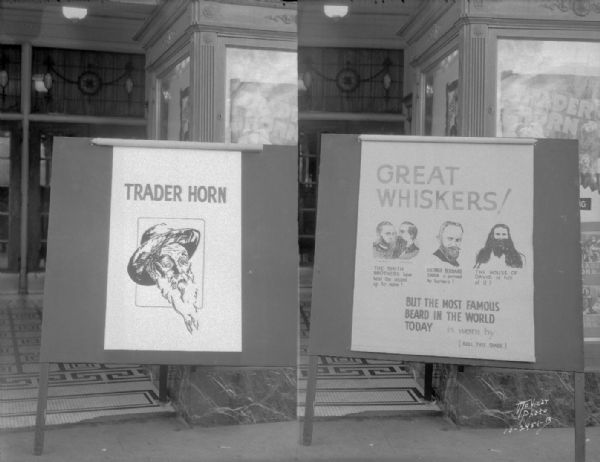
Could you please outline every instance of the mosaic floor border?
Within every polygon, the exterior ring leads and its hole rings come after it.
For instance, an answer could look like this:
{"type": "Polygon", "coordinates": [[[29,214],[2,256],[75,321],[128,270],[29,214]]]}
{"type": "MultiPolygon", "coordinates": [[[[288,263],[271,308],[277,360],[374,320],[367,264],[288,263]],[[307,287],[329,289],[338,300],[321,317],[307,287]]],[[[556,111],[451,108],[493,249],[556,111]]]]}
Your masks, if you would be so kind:
{"type": "MultiPolygon", "coordinates": [[[[382,415],[396,414],[408,411],[435,413],[442,413],[436,403],[425,401],[422,390],[405,364],[401,362],[350,357],[339,357],[320,355],[318,359],[316,391],[314,411],[314,418],[338,417],[371,414],[382,415]]],[[[298,402],[297,415],[304,418],[306,390],[308,374],[308,338],[310,327],[310,300],[306,299],[300,302],[300,329],[301,333],[298,378],[298,402]]]]}
{"type": "MultiPolygon", "coordinates": [[[[72,424],[93,419],[125,417],[140,415],[159,415],[176,413],[171,405],[159,403],[156,389],[145,369],[138,365],[109,365],[98,363],[51,363],[49,373],[46,425],[72,424]]],[[[39,355],[41,332],[41,305],[23,306],[25,302],[0,299],[0,421],[0,431],[34,427],[37,407],[39,376],[39,355]]]]}
{"type": "MultiPolygon", "coordinates": [[[[68,424],[105,417],[174,413],[172,406],[159,404],[156,398],[157,391],[143,368],[136,365],[121,365],[115,366],[96,363],[52,363],[50,367],[47,425],[68,424]]],[[[420,388],[404,364],[396,362],[326,356],[319,356],[315,417],[335,417],[372,413],[383,414],[410,411],[440,411],[436,404],[425,402],[420,388]]],[[[37,389],[39,377],[39,353],[41,330],[41,305],[24,306],[21,302],[0,301],[0,384],[0,429],[32,427],[35,422],[34,409],[37,402],[37,389]]],[[[303,417],[308,362],[307,349],[310,320],[310,303],[301,306],[301,345],[298,374],[298,416],[303,417]]]]}

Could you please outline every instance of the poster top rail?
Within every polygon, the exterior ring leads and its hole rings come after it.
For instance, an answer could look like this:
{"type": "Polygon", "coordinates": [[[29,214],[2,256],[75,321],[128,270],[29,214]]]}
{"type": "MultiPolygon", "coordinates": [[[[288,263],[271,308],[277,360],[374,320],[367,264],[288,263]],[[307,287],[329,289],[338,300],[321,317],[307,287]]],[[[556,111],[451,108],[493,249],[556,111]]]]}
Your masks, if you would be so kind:
{"type": "Polygon", "coordinates": [[[259,152],[263,151],[263,144],[243,144],[227,143],[205,142],[196,142],[165,140],[149,140],[105,138],[94,138],[90,141],[92,145],[105,146],[132,147],[151,148],[174,149],[197,149],[225,151],[259,152]]]}
{"type": "Polygon", "coordinates": [[[360,141],[373,141],[378,142],[400,141],[418,143],[461,143],[484,144],[504,144],[531,145],[536,143],[538,139],[530,138],[516,138],[494,137],[450,137],[428,136],[385,135],[376,135],[362,134],[358,137],[360,141]]]}

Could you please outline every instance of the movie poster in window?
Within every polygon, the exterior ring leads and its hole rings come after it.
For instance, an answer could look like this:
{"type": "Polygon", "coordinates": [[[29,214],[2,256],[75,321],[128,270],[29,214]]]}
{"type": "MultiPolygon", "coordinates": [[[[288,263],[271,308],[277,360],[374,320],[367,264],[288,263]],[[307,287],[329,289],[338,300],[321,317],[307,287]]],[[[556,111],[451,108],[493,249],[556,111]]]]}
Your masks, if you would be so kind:
{"type": "Polygon", "coordinates": [[[191,104],[189,92],[189,87],[187,87],[180,91],[180,130],[179,141],[191,141],[191,104]]]}
{"type": "Polygon", "coordinates": [[[446,85],[446,123],[445,136],[457,136],[458,134],[458,80],[454,80],[454,81],[446,85]]]}
{"type": "Polygon", "coordinates": [[[600,222],[587,222],[582,224],[581,239],[582,273],[582,306],[584,333],[584,342],[600,343],[600,222]]]}
{"type": "Polygon", "coordinates": [[[520,74],[507,71],[501,74],[500,79],[498,135],[506,137],[522,137],[568,139],[575,139],[579,141],[579,169],[581,222],[598,221],[600,212],[600,75],[536,74],[520,74]]]}
{"type": "Polygon", "coordinates": [[[231,129],[231,141],[235,143],[288,145],[297,143],[297,86],[293,84],[280,83],[244,82],[233,78],[230,83],[231,117],[230,125],[231,129]]]}
{"type": "Polygon", "coordinates": [[[600,321],[593,295],[600,282],[596,272],[595,251],[597,235],[600,225],[600,72],[597,66],[597,57],[600,52],[600,44],[593,42],[568,42],[525,40],[500,40],[499,45],[498,103],[497,136],[575,139],[579,141],[579,173],[580,195],[579,203],[582,231],[581,239],[582,261],[582,307],[584,330],[584,341],[600,343],[600,321]]]}

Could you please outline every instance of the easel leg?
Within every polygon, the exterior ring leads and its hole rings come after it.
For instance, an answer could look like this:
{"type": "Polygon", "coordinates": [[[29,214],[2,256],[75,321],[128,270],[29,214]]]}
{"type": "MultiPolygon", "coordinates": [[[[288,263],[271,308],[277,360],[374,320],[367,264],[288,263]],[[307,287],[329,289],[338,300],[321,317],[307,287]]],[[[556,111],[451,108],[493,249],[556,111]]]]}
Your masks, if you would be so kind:
{"type": "Polygon", "coordinates": [[[168,402],[168,396],[167,398],[168,392],[167,388],[168,376],[168,365],[159,365],[159,402],[164,403],[168,402]]]}
{"type": "Polygon", "coordinates": [[[305,411],[303,427],[303,435],[302,444],[308,446],[312,443],[313,420],[314,416],[314,407],[316,392],[316,387],[318,363],[318,355],[309,355],[309,363],[306,394],[305,411]]]}
{"type": "Polygon", "coordinates": [[[40,363],[40,369],[38,398],[35,430],[34,449],[34,455],[42,455],[44,444],[44,431],[46,420],[46,418],[48,387],[49,363],[40,363]]]}
{"type": "Polygon", "coordinates": [[[585,389],[585,376],[583,372],[575,372],[574,374],[575,422],[575,462],[585,462],[585,395],[584,397],[585,389]]]}
{"type": "Polygon", "coordinates": [[[424,398],[427,402],[432,400],[432,393],[433,365],[432,363],[425,363],[424,380],[424,398]]]}

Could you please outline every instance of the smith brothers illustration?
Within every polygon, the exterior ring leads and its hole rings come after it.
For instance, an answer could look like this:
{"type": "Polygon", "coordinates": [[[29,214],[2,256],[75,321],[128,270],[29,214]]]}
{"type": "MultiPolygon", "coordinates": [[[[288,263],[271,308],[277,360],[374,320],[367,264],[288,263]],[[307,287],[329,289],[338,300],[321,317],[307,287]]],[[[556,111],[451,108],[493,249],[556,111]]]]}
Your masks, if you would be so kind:
{"type": "Polygon", "coordinates": [[[373,243],[373,257],[380,259],[401,259],[408,260],[414,258],[419,252],[419,248],[416,243],[416,238],[418,231],[417,227],[411,222],[407,221],[402,222],[397,231],[392,223],[388,221],[381,221],[376,228],[376,239],[373,243]]]}
{"type": "Polygon", "coordinates": [[[200,286],[196,283],[190,260],[194,254],[200,241],[201,235],[200,231],[191,228],[173,229],[162,223],[151,227],[143,233],[140,244],[131,257],[127,269],[130,278],[137,284],[145,286],[156,285],[162,295],[182,318],[189,333],[198,329],[199,323],[196,315],[202,307],[202,292],[200,286]]]}

